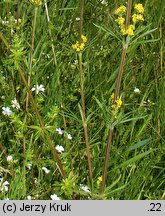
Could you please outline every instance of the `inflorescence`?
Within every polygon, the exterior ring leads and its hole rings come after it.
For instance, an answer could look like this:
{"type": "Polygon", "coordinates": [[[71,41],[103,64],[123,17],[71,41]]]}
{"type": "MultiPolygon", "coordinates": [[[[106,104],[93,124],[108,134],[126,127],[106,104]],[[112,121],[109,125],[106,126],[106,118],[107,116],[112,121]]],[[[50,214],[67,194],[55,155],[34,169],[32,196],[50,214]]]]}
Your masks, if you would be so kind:
{"type": "Polygon", "coordinates": [[[120,28],[122,34],[125,36],[127,35],[132,36],[134,35],[135,26],[137,22],[142,21],[144,21],[143,15],[144,11],[144,8],[142,4],[139,3],[134,5],[134,11],[135,11],[131,18],[132,18],[132,24],[129,25],[127,29],[126,28],[125,23],[126,19],[125,18],[126,14],[126,10],[127,10],[125,6],[123,5],[116,9],[115,11],[115,15],[119,16],[118,17],[115,21],[117,22],[120,28]]]}
{"type": "Polygon", "coordinates": [[[87,42],[87,37],[83,35],[81,37],[82,42],[78,42],[77,40],[76,44],[74,44],[73,43],[72,48],[78,52],[79,52],[83,51],[85,47],[85,43],[87,42]]]}

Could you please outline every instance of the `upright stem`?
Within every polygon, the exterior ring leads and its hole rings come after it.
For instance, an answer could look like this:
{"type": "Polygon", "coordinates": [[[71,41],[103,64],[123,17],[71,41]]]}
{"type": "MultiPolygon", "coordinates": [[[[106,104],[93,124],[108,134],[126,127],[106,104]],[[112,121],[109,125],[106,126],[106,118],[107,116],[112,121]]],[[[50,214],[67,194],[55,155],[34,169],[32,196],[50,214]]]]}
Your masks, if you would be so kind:
{"type": "MultiPolygon", "coordinates": [[[[90,152],[89,139],[88,134],[88,130],[86,116],[85,105],[84,88],[84,79],[83,75],[82,58],[82,54],[80,51],[79,56],[79,62],[80,80],[80,92],[81,96],[82,110],[82,117],[84,133],[86,147],[86,151],[88,163],[89,173],[90,180],[92,180],[93,175],[92,172],[92,168],[90,152]]],[[[84,0],[80,0],[80,19],[79,36],[79,43],[81,43],[81,37],[83,33],[83,20],[84,4],[84,0]]]]}
{"type": "MultiPolygon", "coordinates": [[[[30,58],[30,63],[29,70],[30,68],[30,73],[28,77],[28,86],[30,86],[30,78],[32,77],[30,77],[32,66],[33,57],[34,45],[35,37],[36,25],[37,15],[38,7],[35,7],[34,18],[33,24],[32,37],[31,45],[30,58]]],[[[26,110],[28,109],[29,95],[30,94],[27,94],[26,103],[26,110]]]]}
{"type": "Polygon", "coordinates": [[[84,7],[84,0],[80,0],[80,21],[79,26],[80,24],[79,29],[79,41],[81,44],[81,37],[83,33],[83,21],[84,7]]]}
{"type": "MultiPolygon", "coordinates": [[[[48,26],[49,35],[52,43],[51,47],[52,46],[53,57],[55,66],[57,66],[57,62],[55,50],[53,42],[53,39],[51,30],[48,26]]],[[[46,15],[48,24],[49,26],[50,20],[49,13],[47,5],[47,2],[45,2],[45,7],[46,15]]]]}
{"type": "MultiPolygon", "coordinates": [[[[111,125],[108,133],[108,137],[106,149],[105,158],[103,169],[102,180],[103,178],[100,191],[100,199],[103,199],[104,197],[104,193],[107,177],[108,166],[108,162],[109,160],[111,147],[113,139],[113,133],[114,129],[111,125]]],[[[123,47],[120,64],[119,71],[119,73],[116,86],[114,98],[113,104],[117,100],[119,95],[121,83],[123,71],[125,63],[127,50],[128,46],[128,42],[126,41],[123,46],[123,47]]],[[[128,0],[127,12],[126,19],[126,27],[127,29],[130,23],[131,12],[132,4],[132,0],[128,0]]],[[[128,35],[127,37],[129,37],[128,35]]]]}
{"type": "Polygon", "coordinates": [[[92,171],[92,167],[90,154],[90,150],[88,134],[88,130],[86,117],[85,106],[84,89],[84,81],[83,77],[82,60],[82,53],[79,53],[79,62],[80,78],[80,92],[81,96],[82,110],[82,117],[84,133],[86,147],[86,151],[88,163],[89,173],[90,180],[92,180],[92,175],[93,177],[92,171]]]}

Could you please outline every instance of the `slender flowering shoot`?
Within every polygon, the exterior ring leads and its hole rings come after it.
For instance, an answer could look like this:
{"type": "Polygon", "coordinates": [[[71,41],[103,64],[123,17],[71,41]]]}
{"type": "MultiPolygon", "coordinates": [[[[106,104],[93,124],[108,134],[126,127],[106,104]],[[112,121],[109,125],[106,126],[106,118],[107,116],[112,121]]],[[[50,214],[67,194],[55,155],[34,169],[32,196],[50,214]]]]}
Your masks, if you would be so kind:
{"type": "Polygon", "coordinates": [[[134,13],[131,18],[132,18],[132,22],[126,29],[126,7],[123,5],[116,9],[115,11],[115,15],[119,16],[117,17],[119,18],[115,19],[116,22],[119,26],[120,30],[122,34],[122,35],[127,36],[127,35],[132,36],[134,35],[135,27],[136,23],[140,21],[144,21],[143,15],[144,11],[143,5],[141,4],[135,4],[134,7],[134,13]]]}

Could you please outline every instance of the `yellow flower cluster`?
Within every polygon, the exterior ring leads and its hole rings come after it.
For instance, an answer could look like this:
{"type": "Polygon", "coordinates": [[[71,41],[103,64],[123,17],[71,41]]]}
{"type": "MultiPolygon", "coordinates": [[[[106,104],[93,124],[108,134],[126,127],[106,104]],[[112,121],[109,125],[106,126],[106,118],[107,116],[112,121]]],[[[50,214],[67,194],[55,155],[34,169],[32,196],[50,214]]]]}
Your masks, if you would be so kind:
{"type": "Polygon", "coordinates": [[[31,0],[32,3],[36,6],[41,6],[42,4],[42,0],[31,0]]]}
{"type": "Polygon", "coordinates": [[[122,105],[122,100],[120,98],[115,101],[117,108],[120,108],[122,105]]]}
{"type": "Polygon", "coordinates": [[[119,26],[123,25],[125,21],[125,18],[121,17],[119,17],[115,20],[119,25],[119,26]]]}
{"type": "MultiPolygon", "coordinates": [[[[116,101],[115,99],[115,102],[112,106],[113,109],[120,108],[121,108],[122,104],[122,101],[119,97],[116,101]]],[[[111,100],[113,104],[114,98],[114,92],[111,96],[111,100]]]]}
{"type": "Polygon", "coordinates": [[[139,4],[135,4],[134,7],[134,8],[138,13],[143,14],[144,12],[144,8],[142,4],[138,3],[139,4]]]}
{"type": "Polygon", "coordinates": [[[119,110],[121,107],[123,103],[121,99],[118,97],[117,100],[116,99],[114,103],[114,93],[113,93],[110,98],[112,103],[112,107],[111,105],[112,111],[112,115],[113,115],[115,119],[117,119],[117,115],[119,110]]]}
{"type": "Polygon", "coordinates": [[[97,185],[101,185],[100,184],[102,181],[102,176],[98,177],[97,181],[97,185]]]}
{"type": "Polygon", "coordinates": [[[133,23],[135,23],[139,21],[144,21],[143,15],[139,14],[134,14],[133,13],[132,18],[133,23]]]}
{"type": "Polygon", "coordinates": [[[129,25],[127,29],[126,28],[125,23],[125,19],[126,18],[122,17],[125,12],[126,14],[126,7],[123,5],[118,8],[115,10],[115,14],[118,15],[118,18],[115,20],[118,24],[120,28],[121,32],[124,36],[128,36],[126,35],[132,36],[134,35],[135,25],[138,21],[144,21],[143,15],[142,15],[144,12],[144,8],[142,4],[136,4],[135,3],[134,8],[136,12],[136,13],[132,15],[132,21],[133,23],[129,25]]]}
{"type": "Polygon", "coordinates": [[[115,14],[118,15],[120,15],[126,12],[126,7],[123,5],[121,6],[115,10],[115,14]]]}
{"type": "Polygon", "coordinates": [[[127,30],[123,24],[121,27],[121,33],[124,35],[128,35],[133,36],[134,34],[135,26],[133,25],[129,25],[128,29],[127,30]]]}
{"type": "Polygon", "coordinates": [[[85,44],[87,41],[87,37],[83,35],[81,37],[82,41],[80,44],[77,40],[76,44],[74,44],[73,43],[72,48],[78,52],[82,51],[84,49],[85,45],[85,44]]]}

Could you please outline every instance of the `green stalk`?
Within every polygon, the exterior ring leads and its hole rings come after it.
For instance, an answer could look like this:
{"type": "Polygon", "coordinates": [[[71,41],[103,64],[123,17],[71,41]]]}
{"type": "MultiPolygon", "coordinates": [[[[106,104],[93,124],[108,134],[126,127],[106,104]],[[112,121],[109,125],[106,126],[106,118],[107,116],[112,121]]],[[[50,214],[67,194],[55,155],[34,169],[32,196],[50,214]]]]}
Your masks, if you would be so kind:
{"type": "MultiPolygon", "coordinates": [[[[30,73],[31,75],[32,63],[33,57],[34,45],[35,37],[36,25],[37,15],[38,7],[35,7],[34,16],[33,24],[32,37],[31,45],[30,58],[30,63],[29,70],[30,68],[30,73]]],[[[26,103],[26,110],[28,109],[29,95],[30,94],[27,94],[26,103]]],[[[31,78],[29,74],[28,76],[28,86],[30,86],[30,78],[31,78]]]]}
{"type": "MultiPolygon", "coordinates": [[[[110,156],[111,147],[113,140],[113,133],[114,129],[111,125],[108,134],[108,139],[106,148],[105,159],[103,169],[102,180],[100,192],[100,199],[104,199],[104,192],[107,178],[108,164],[110,156]]],[[[116,86],[114,98],[113,104],[117,100],[119,95],[121,83],[124,67],[125,63],[127,50],[128,48],[128,44],[129,36],[127,36],[125,43],[124,42],[121,58],[119,70],[119,73],[116,86]]],[[[127,10],[126,21],[126,27],[127,29],[130,23],[131,12],[132,4],[132,0],[128,0],[127,10]]],[[[113,118],[112,120],[114,120],[113,118]]]]}
{"type": "Polygon", "coordinates": [[[82,110],[82,117],[84,133],[86,147],[86,151],[88,163],[89,173],[90,180],[92,180],[92,175],[93,177],[92,171],[92,167],[90,153],[90,148],[88,134],[88,130],[86,117],[85,106],[84,88],[84,86],[83,72],[82,63],[82,53],[79,53],[79,63],[80,79],[80,92],[81,96],[82,110]]]}
{"type": "MultiPolygon", "coordinates": [[[[84,133],[86,147],[87,161],[88,159],[89,176],[89,177],[91,181],[93,176],[92,172],[92,168],[90,152],[90,147],[89,142],[88,131],[86,115],[84,91],[84,77],[82,63],[82,53],[80,52],[78,56],[79,56],[79,62],[80,80],[80,92],[81,96],[82,110],[82,117],[84,133]]],[[[82,41],[81,37],[83,33],[83,22],[84,4],[84,0],[80,0],[80,18],[79,35],[79,43],[83,42],[82,41]]]]}
{"type": "Polygon", "coordinates": [[[49,27],[50,20],[49,13],[47,5],[47,3],[45,0],[45,8],[48,25],[48,27],[49,35],[52,43],[51,47],[52,46],[53,57],[54,61],[54,65],[57,66],[57,61],[55,52],[55,48],[54,47],[52,34],[51,29],[49,27]]]}

